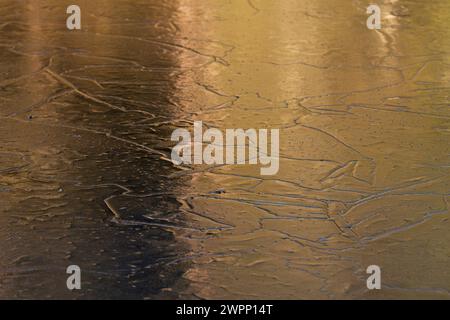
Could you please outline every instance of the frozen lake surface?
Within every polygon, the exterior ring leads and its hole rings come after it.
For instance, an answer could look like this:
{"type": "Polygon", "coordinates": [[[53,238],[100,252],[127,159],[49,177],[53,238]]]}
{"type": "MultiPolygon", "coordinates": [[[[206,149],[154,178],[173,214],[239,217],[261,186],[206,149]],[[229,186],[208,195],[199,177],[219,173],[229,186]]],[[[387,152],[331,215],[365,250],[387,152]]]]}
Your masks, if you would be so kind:
{"type": "Polygon", "coordinates": [[[34,1],[2,0],[0,12],[0,298],[190,298],[283,298],[287,299],[386,298],[450,298],[450,103],[450,1],[385,1],[382,7],[382,30],[367,30],[366,1],[292,0],[281,1],[243,0],[201,2],[194,0],[77,1],[82,11],[82,30],[68,31],[65,4],[58,0],[34,1]],[[176,128],[189,128],[195,120],[215,128],[280,128],[280,170],[275,176],[261,176],[257,166],[196,166],[184,171],[170,163],[171,133],[176,128]],[[82,271],[82,290],[71,292],[66,288],[66,266],[79,265],[82,271]],[[366,288],[366,267],[379,264],[382,271],[382,290],[370,291],[366,288]]]}

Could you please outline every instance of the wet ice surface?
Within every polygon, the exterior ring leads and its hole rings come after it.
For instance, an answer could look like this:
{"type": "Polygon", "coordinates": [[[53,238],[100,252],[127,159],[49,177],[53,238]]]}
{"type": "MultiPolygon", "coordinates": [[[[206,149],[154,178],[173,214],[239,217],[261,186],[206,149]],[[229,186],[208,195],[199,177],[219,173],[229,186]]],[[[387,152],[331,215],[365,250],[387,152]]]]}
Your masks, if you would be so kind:
{"type": "Polygon", "coordinates": [[[70,32],[65,27],[65,4],[55,1],[4,1],[0,4],[0,201],[0,298],[446,298],[450,297],[449,255],[450,115],[450,5],[449,1],[385,1],[381,32],[366,29],[365,1],[213,1],[206,6],[196,1],[113,1],[78,1],[82,11],[82,30],[70,32]],[[275,176],[260,177],[258,166],[195,167],[188,171],[173,167],[169,161],[171,132],[178,127],[189,127],[195,119],[217,128],[280,128],[280,172],[275,176]],[[66,289],[66,266],[75,264],[82,268],[82,291],[70,292],[66,289]],[[374,263],[382,268],[382,291],[368,292],[365,269],[374,263]]]}

